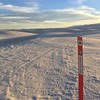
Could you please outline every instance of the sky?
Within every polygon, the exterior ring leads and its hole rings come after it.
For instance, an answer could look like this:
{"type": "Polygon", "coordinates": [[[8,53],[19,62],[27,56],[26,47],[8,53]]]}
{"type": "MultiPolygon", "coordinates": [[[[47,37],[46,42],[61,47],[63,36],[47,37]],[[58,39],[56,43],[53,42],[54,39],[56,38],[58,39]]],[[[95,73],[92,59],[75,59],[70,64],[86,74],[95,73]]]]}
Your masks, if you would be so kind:
{"type": "Polygon", "coordinates": [[[58,28],[67,27],[75,25],[79,25],[90,24],[100,23],[100,9],[99,2],[100,0],[0,0],[0,29],[20,29],[25,28],[23,29],[30,28],[58,28]]]}

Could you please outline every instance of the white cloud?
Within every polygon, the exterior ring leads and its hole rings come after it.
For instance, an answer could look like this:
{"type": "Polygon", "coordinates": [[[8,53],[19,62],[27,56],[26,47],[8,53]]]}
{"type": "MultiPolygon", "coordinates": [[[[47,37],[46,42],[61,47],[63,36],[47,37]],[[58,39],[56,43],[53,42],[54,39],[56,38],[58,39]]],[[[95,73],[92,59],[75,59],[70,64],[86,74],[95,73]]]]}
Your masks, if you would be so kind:
{"type": "MultiPolygon", "coordinates": [[[[60,9],[49,11],[41,11],[41,12],[39,11],[35,13],[32,12],[34,11],[30,12],[30,11],[23,14],[23,12],[21,13],[17,13],[16,16],[14,12],[14,15],[9,16],[5,15],[6,16],[2,15],[1,15],[0,19],[0,23],[8,22],[12,23],[16,22],[17,24],[17,25],[21,23],[29,27],[28,25],[33,25],[35,27],[48,27],[46,26],[55,27],[53,26],[58,27],[58,26],[61,27],[65,27],[63,26],[68,27],[66,26],[70,25],[68,26],[75,25],[90,24],[99,22],[100,20],[100,11],[98,11],[94,8],[83,5],[84,6],[82,6],[75,8],[60,9]],[[27,14],[28,13],[30,14],[27,14]]],[[[9,6],[10,8],[13,6],[9,5],[6,5],[7,9],[9,6]]],[[[0,5],[2,5],[1,3],[0,5]]]]}
{"type": "Polygon", "coordinates": [[[43,21],[43,23],[52,24],[63,24],[63,22],[61,22],[54,20],[47,20],[43,21]]]}
{"type": "Polygon", "coordinates": [[[15,12],[26,13],[32,13],[37,11],[38,9],[38,4],[36,4],[32,7],[26,7],[16,6],[9,4],[10,5],[5,5],[2,3],[0,3],[0,9],[7,10],[15,12]]]}
{"type": "Polygon", "coordinates": [[[7,20],[12,19],[17,19],[15,20],[20,19],[29,19],[31,17],[27,17],[23,16],[25,17],[19,16],[0,16],[0,19],[7,19],[5,20],[9,19],[7,20]]]}
{"type": "Polygon", "coordinates": [[[84,15],[83,18],[85,16],[93,18],[100,18],[100,11],[98,11],[94,8],[86,6],[82,5],[84,6],[81,6],[76,8],[72,8],[59,10],[55,10],[55,11],[60,12],[64,12],[68,13],[69,11],[70,14],[83,15],[84,15]]]}
{"type": "Polygon", "coordinates": [[[95,9],[94,8],[83,5],[83,6],[78,7],[77,9],[84,10],[90,10],[95,11],[95,9]]]}

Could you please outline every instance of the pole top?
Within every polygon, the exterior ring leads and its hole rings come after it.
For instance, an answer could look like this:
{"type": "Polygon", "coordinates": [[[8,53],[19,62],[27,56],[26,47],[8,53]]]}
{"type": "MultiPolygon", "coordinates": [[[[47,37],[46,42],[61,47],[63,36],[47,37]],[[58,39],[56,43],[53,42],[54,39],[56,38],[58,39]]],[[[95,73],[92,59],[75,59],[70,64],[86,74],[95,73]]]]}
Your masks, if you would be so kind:
{"type": "Polygon", "coordinates": [[[82,41],[82,37],[80,36],[78,36],[77,39],[82,41]]]}
{"type": "Polygon", "coordinates": [[[81,46],[83,45],[83,41],[81,36],[78,36],[77,39],[78,45],[81,46]]]}

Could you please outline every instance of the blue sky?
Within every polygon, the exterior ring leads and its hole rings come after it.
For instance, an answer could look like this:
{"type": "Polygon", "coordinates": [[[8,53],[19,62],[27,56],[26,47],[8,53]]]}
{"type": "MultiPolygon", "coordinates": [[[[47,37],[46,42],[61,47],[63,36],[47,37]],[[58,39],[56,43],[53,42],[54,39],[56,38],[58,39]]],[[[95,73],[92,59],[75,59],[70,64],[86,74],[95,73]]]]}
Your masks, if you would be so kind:
{"type": "Polygon", "coordinates": [[[0,0],[0,2],[4,4],[5,5],[9,4],[17,6],[31,6],[29,7],[33,6],[29,3],[37,3],[39,5],[39,9],[42,10],[46,10],[57,9],[61,9],[75,7],[83,5],[86,5],[97,9],[100,10],[99,0],[0,0]]]}
{"type": "Polygon", "coordinates": [[[66,27],[76,25],[90,24],[99,23],[100,21],[100,11],[99,0],[0,0],[0,29],[12,28],[49,28],[62,27],[66,27]]]}

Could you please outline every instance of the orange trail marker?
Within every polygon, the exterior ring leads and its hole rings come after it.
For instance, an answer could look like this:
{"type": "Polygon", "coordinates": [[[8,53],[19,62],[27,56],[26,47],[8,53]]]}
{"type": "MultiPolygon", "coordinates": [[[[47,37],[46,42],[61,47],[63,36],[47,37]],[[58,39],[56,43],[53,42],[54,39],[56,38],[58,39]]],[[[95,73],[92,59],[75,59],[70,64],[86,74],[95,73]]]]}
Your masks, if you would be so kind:
{"type": "Polygon", "coordinates": [[[78,48],[78,78],[79,82],[78,85],[79,87],[78,92],[79,100],[83,100],[83,41],[82,37],[78,36],[77,38],[78,48]]]}

